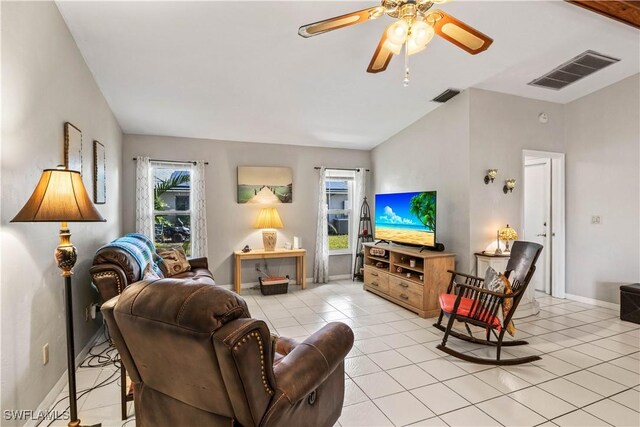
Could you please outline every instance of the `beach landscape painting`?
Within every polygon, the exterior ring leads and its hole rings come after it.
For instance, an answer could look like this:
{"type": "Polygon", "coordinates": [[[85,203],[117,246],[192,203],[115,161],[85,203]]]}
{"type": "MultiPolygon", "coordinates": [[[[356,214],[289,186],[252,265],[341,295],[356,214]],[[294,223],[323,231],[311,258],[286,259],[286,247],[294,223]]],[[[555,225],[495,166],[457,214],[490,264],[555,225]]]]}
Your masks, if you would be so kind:
{"type": "Polygon", "coordinates": [[[242,166],[238,168],[238,180],[237,191],[238,203],[242,204],[246,203],[253,204],[270,204],[291,203],[293,194],[292,183],[293,176],[291,168],[285,167],[264,167],[242,166]]]}
{"type": "Polygon", "coordinates": [[[432,247],[435,245],[436,212],[436,192],[414,192],[412,193],[376,194],[375,203],[375,238],[392,242],[432,247]]]}

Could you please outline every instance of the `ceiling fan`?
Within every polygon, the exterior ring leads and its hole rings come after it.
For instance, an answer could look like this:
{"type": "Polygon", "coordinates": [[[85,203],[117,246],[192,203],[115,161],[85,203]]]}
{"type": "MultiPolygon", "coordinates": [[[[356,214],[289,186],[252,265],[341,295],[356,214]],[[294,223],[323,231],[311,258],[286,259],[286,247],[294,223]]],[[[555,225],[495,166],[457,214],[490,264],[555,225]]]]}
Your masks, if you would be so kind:
{"type": "Polygon", "coordinates": [[[307,38],[352,25],[379,18],[386,14],[396,20],[385,29],[366,72],[375,73],[385,71],[393,55],[399,55],[404,45],[405,58],[405,87],[409,83],[408,57],[425,49],[427,45],[436,34],[473,55],[477,54],[487,49],[493,41],[490,37],[451,16],[440,10],[431,10],[434,5],[448,2],[450,0],[382,0],[381,6],[373,7],[302,26],[298,32],[300,36],[307,38]]]}

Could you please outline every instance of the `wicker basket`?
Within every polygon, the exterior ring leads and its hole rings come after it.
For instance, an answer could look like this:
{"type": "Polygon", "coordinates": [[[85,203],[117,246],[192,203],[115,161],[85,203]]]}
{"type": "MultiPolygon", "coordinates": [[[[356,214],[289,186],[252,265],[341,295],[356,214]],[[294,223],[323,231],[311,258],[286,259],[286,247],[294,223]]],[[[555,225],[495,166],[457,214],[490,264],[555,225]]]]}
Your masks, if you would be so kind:
{"type": "Polygon", "coordinates": [[[283,277],[278,277],[274,276],[265,278],[259,277],[260,288],[262,295],[269,295],[286,294],[288,291],[289,277],[288,275],[283,277]]]}

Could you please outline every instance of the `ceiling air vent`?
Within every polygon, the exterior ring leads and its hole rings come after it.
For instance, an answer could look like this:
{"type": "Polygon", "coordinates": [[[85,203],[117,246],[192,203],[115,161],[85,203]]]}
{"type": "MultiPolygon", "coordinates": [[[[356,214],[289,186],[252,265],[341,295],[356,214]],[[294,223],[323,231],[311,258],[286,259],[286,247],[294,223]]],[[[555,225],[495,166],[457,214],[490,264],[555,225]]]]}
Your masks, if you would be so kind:
{"type": "Polygon", "coordinates": [[[593,51],[588,50],[544,75],[530,82],[529,85],[555,90],[559,90],[581,79],[614,63],[619,62],[619,59],[612,58],[593,51]]]}
{"type": "Polygon", "coordinates": [[[434,102],[442,103],[446,102],[460,93],[460,91],[455,89],[448,89],[431,100],[434,102]]]}

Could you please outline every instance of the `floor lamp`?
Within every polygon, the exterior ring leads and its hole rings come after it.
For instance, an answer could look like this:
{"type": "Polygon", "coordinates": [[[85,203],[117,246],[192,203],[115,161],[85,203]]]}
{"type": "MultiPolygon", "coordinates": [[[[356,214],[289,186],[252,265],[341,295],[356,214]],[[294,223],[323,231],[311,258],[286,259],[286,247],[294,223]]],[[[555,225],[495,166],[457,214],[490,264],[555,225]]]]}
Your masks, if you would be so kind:
{"type": "Polygon", "coordinates": [[[68,373],[70,409],[70,416],[69,427],[76,427],[80,425],[77,413],[77,402],[75,376],[75,358],[73,324],[71,281],[72,270],[77,259],[76,249],[71,242],[71,235],[66,222],[101,222],[105,221],[92,203],[83,184],[80,172],[63,169],[45,169],[33,193],[23,208],[11,222],[61,222],[59,233],[60,243],[57,247],[55,253],[55,258],[64,278],[66,319],[68,373]]]}

